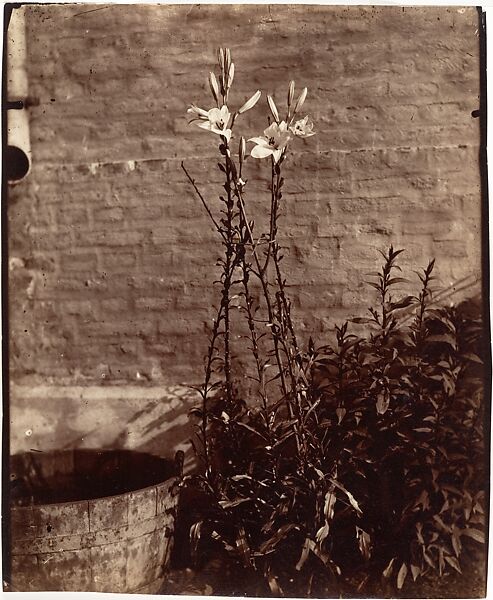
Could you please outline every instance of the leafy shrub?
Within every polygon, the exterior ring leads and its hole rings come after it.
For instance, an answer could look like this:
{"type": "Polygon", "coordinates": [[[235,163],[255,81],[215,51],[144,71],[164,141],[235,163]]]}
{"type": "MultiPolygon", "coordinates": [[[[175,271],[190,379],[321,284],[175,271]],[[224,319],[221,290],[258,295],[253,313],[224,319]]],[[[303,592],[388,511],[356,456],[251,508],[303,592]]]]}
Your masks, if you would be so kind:
{"type": "Polygon", "coordinates": [[[281,122],[275,100],[268,95],[268,105],[274,121],[259,138],[253,138],[252,158],[270,158],[271,168],[269,231],[254,238],[255,221],[247,213],[243,172],[247,160],[245,139],[240,137],[237,163],[230,146],[236,118],[259,102],[259,90],[234,114],[227,106],[234,70],[229,50],[219,50],[220,81],[211,73],[209,82],[217,108],[206,111],[193,106],[190,111],[201,128],[220,136],[221,172],[226,176],[220,214],[216,216],[184,166],[185,171],[223,241],[220,305],[213,326],[206,360],[204,384],[198,389],[203,402],[191,412],[198,426],[194,446],[204,469],[188,482],[201,492],[200,512],[189,530],[193,554],[200,557],[213,550],[223,552],[247,572],[261,574],[267,588],[257,590],[260,594],[317,596],[332,593],[381,591],[387,582],[400,590],[408,581],[432,572],[460,571],[460,560],[466,543],[484,541],[484,500],[483,481],[481,320],[478,313],[461,307],[438,307],[433,302],[433,261],[418,274],[420,288],[417,295],[401,296],[396,290],[408,282],[399,275],[399,250],[388,249],[381,270],[370,275],[377,297],[367,316],[336,326],[336,344],[316,347],[312,339],[302,351],[293,324],[277,233],[283,185],[282,166],[294,137],[315,135],[308,119],[292,120],[306,99],[306,87],[294,103],[294,82],[289,83],[286,119],[281,122]],[[254,390],[245,397],[235,384],[232,342],[235,313],[245,318],[253,361],[254,390]],[[258,302],[252,292],[252,280],[260,284],[262,295],[258,302]],[[355,325],[365,327],[366,333],[357,335],[355,325]]]}

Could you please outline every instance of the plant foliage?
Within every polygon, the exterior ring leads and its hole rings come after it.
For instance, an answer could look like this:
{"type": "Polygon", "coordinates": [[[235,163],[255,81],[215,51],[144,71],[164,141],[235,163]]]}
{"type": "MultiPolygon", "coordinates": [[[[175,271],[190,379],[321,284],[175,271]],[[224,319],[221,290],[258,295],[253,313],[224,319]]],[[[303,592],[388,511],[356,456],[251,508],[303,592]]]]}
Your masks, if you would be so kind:
{"type": "Polygon", "coordinates": [[[328,590],[370,592],[389,585],[397,589],[429,573],[441,575],[461,568],[461,558],[468,543],[484,543],[484,474],[481,317],[472,303],[452,308],[436,305],[433,294],[434,260],[416,274],[416,295],[402,295],[399,290],[410,282],[401,276],[398,260],[403,250],[387,249],[380,270],[368,275],[375,299],[366,316],[335,327],[335,343],[316,346],[312,338],[303,349],[295,332],[277,235],[284,180],[281,171],[297,128],[302,128],[306,138],[314,134],[306,119],[290,125],[306,97],[306,87],[294,103],[294,81],[289,85],[286,121],[280,121],[276,101],[268,95],[268,105],[277,127],[265,129],[266,136],[251,139],[256,145],[250,156],[270,160],[271,173],[269,231],[254,238],[255,220],[248,214],[243,173],[246,161],[246,142],[241,138],[236,160],[230,148],[236,117],[259,101],[259,91],[235,113],[225,108],[230,92],[231,55],[221,48],[219,58],[221,88],[211,73],[211,89],[218,109],[191,109],[202,127],[220,136],[220,169],[225,178],[221,212],[216,216],[186,169],[187,176],[206,207],[223,244],[220,304],[210,339],[200,405],[192,411],[197,427],[195,447],[204,469],[188,483],[201,489],[201,510],[190,530],[192,550],[197,557],[212,549],[223,552],[244,569],[261,575],[271,595],[326,595],[328,590]],[[247,323],[248,343],[252,356],[254,388],[245,399],[235,385],[232,334],[235,324],[232,311],[247,323]],[[260,301],[252,291],[252,281],[262,290],[260,301]]]}

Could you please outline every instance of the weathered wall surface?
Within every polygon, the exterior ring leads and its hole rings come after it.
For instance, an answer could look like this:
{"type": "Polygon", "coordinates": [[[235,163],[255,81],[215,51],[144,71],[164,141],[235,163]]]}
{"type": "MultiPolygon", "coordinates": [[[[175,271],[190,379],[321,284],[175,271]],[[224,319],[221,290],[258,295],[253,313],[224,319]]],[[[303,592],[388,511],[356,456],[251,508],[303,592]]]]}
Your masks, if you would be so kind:
{"type": "MultiPolygon", "coordinates": [[[[363,312],[372,296],[364,281],[389,243],[406,250],[401,264],[414,270],[435,256],[442,287],[473,282],[480,274],[479,120],[470,114],[479,108],[479,55],[478,18],[475,8],[437,8],[293,6],[100,6],[78,4],[26,6],[30,95],[40,102],[31,108],[32,174],[10,194],[9,205],[11,355],[12,378],[16,383],[91,384],[151,384],[199,381],[216,294],[210,270],[221,248],[198,200],[193,195],[179,164],[182,159],[212,201],[220,191],[214,136],[188,124],[185,111],[190,102],[210,107],[207,73],[214,66],[217,46],[230,46],[237,70],[230,103],[237,107],[258,88],[284,102],[290,78],[310,89],[305,108],[314,120],[317,135],[298,145],[286,166],[281,240],[286,247],[286,269],[296,318],[303,330],[322,341],[334,323],[363,312]]],[[[266,191],[269,163],[248,161],[251,206],[262,214],[264,202],[255,195],[266,191]]],[[[243,117],[240,134],[259,135],[266,124],[265,92],[260,104],[243,117]]]]}

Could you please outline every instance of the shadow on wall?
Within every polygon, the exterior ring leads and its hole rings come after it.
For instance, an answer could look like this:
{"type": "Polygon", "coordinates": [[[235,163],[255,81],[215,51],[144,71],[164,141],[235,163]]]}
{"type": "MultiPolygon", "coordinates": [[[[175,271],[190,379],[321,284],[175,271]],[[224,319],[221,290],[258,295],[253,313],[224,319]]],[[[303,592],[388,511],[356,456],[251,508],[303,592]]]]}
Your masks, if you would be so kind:
{"type": "Polygon", "coordinates": [[[15,428],[11,426],[10,441],[11,454],[80,448],[130,449],[170,458],[180,449],[185,453],[184,471],[188,473],[195,463],[190,441],[193,432],[187,413],[197,402],[197,393],[185,386],[152,387],[132,386],[12,386],[11,392],[11,424],[15,422],[15,428]]]}

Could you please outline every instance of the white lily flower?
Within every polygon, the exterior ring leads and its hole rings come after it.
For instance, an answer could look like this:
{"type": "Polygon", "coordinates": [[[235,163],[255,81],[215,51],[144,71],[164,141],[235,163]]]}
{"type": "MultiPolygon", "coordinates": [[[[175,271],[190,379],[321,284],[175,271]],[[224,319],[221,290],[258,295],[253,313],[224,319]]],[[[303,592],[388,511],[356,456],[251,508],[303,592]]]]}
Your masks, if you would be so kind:
{"type": "Polygon", "coordinates": [[[191,122],[199,119],[198,127],[222,136],[229,142],[231,138],[231,130],[228,126],[230,119],[230,113],[228,108],[225,104],[220,108],[213,108],[208,111],[199,108],[193,105],[186,111],[196,116],[191,122]]]}
{"type": "Polygon", "coordinates": [[[304,138],[309,137],[315,135],[315,132],[313,132],[313,123],[307,115],[305,118],[300,120],[296,121],[294,125],[290,126],[290,130],[295,136],[304,138]]]}
{"type": "Polygon", "coordinates": [[[248,140],[255,143],[256,145],[251,152],[251,156],[255,158],[263,158],[272,155],[276,163],[279,162],[283,152],[291,138],[285,121],[281,121],[280,123],[272,123],[268,128],[264,130],[264,136],[255,137],[248,140]]]}

